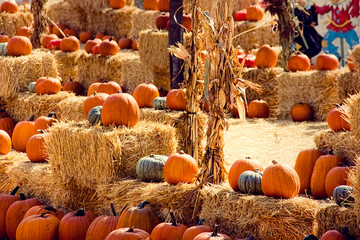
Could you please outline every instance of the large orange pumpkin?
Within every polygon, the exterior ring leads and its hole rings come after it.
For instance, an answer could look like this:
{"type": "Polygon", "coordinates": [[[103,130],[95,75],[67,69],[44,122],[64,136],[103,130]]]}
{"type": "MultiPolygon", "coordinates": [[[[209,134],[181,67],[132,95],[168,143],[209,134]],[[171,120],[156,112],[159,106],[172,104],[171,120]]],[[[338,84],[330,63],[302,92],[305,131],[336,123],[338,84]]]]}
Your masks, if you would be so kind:
{"type": "Polygon", "coordinates": [[[203,225],[203,222],[206,220],[204,219],[200,219],[197,225],[198,226],[193,226],[188,228],[184,233],[182,237],[182,240],[192,240],[198,235],[201,233],[208,232],[212,232],[214,231],[213,227],[207,226],[208,225],[203,225]]]}
{"type": "Polygon", "coordinates": [[[6,214],[9,207],[15,202],[21,199],[19,198],[21,197],[15,195],[19,189],[19,186],[16,186],[12,191],[10,194],[0,194],[0,239],[8,239],[6,231],[6,214]]]}
{"type": "Polygon", "coordinates": [[[34,129],[34,124],[33,119],[34,121],[34,114],[28,121],[24,121],[18,122],[15,126],[12,136],[12,143],[15,150],[21,152],[26,152],[26,144],[29,138],[33,135],[34,129]]]}
{"type": "Polygon", "coordinates": [[[328,114],[327,117],[327,121],[328,125],[332,130],[336,132],[341,131],[349,131],[351,128],[349,117],[347,112],[348,110],[349,109],[345,106],[336,105],[335,109],[334,107],[328,114]]]}
{"type": "Polygon", "coordinates": [[[109,95],[105,93],[98,93],[95,91],[93,95],[88,97],[84,102],[83,106],[83,110],[85,118],[87,119],[89,111],[94,107],[98,106],[102,106],[105,101],[109,95]]]}
{"type": "Polygon", "coordinates": [[[150,234],[145,231],[138,228],[120,228],[113,231],[107,236],[105,240],[117,240],[121,239],[132,240],[146,240],[150,239],[150,234]]]}
{"type": "Polygon", "coordinates": [[[333,192],[336,187],[340,185],[346,185],[349,169],[349,168],[342,163],[340,163],[339,166],[335,167],[330,170],[326,176],[325,181],[325,188],[327,196],[330,198],[333,196],[333,192]]]}
{"type": "Polygon", "coordinates": [[[262,20],[264,16],[264,12],[263,8],[259,5],[252,5],[248,7],[247,6],[246,13],[246,19],[249,21],[258,21],[262,20]]]}
{"type": "Polygon", "coordinates": [[[79,35],[79,39],[81,43],[85,43],[89,40],[93,39],[94,37],[94,36],[93,32],[89,31],[87,32],[81,32],[79,35]]]}
{"type": "Polygon", "coordinates": [[[32,28],[30,27],[22,27],[18,29],[16,33],[16,36],[22,36],[26,37],[30,39],[32,34],[32,28]]]}
{"type": "Polygon", "coordinates": [[[5,155],[9,153],[11,149],[11,139],[8,133],[3,130],[0,130],[0,154],[1,154],[5,155]]]}
{"type": "Polygon", "coordinates": [[[57,118],[57,115],[53,112],[51,112],[47,117],[43,116],[39,117],[34,123],[34,129],[33,134],[38,134],[40,129],[45,131],[46,129],[59,122],[57,118]]]}
{"type": "Polygon", "coordinates": [[[56,217],[60,220],[61,220],[64,215],[61,211],[58,210],[51,206],[40,205],[36,205],[29,209],[24,216],[24,219],[32,215],[39,215],[47,212],[48,213],[49,213],[56,217]]]}
{"type": "Polygon", "coordinates": [[[60,50],[64,52],[72,52],[77,51],[80,47],[80,43],[78,39],[74,36],[70,36],[65,38],[60,42],[60,50]]]}
{"type": "Polygon", "coordinates": [[[166,103],[168,108],[172,110],[186,110],[186,104],[187,100],[186,89],[173,89],[169,91],[166,98],[166,103]]]}
{"type": "Polygon", "coordinates": [[[229,172],[228,177],[229,183],[231,187],[234,191],[239,191],[238,180],[242,172],[249,170],[254,171],[255,169],[259,169],[259,171],[263,171],[263,166],[258,162],[249,158],[245,158],[247,159],[240,159],[235,161],[232,165],[229,172]]]}
{"type": "Polygon", "coordinates": [[[255,62],[254,62],[257,67],[260,68],[274,68],[276,65],[278,57],[278,54],[275,49],[271,47],[267,44],[265,44],[260,47],[256,53],[255,62]]]}
{"type": "Polygon", "coordinates": [[[111,38],[109,40],[105,40],[100,43],[99,48],[99,54],[102,56],[107,56],[116,55],[119,51],[119,47],[116,41],[111,38]]]}
{"type": "Polygon", "coordinates": [[[1,12],[15,13],[18,12],[18,7],[17,3],[15,3],[10,1],[6,1],[2,3],[0,9],[1,12]]]}
{"type": "Polygon", "coordinates": [[[32,45],[30,39],[26,37],[22,36],[15,36],[10,39],[10,40],[7,47],[8,49],[8,54],[11,56],[17,56],[28,55],[31,53],[32,49],[32,45]]]}
{"type": "Polygon", "coordinates": [[[157,97],[159,97],[159,92],[156,86],[150,83],[142,83],[135,88],[132,94],[132,95],[135,99],[139,105],[140,108],[144,107],[148,107],[152,108],[153,106],[153,100],[157,97]]]}
{"type": "Polygon", "coordinates": [[[169,156],[166,162],[165,163],[163,171],[164,171],[164,178],[167,183],[172,184],[177,184],[181,182],[190,183],[194,181],[196,176],[198,173],[198,168],[197,163],[194,158],[190,155],[183,153],[185,152],[181,152],[179,153],[175,153],[169,156]]]}
{"type": "Polygon", "coordinates": [[[300,152],[297,157],[294,168],[298,175],[300,180],[300,189],[299,193],[302,194],[310,190],[310,182],[314,166],[315,166],[316,161],[319,157],[323,155],[323,154],[320,150],[316,149],[308,149],[300,152]]]}
{"type": "Polygon", "coordinates": [[[59,93],[62,87],[60,80],[56,78],[50,77],[40,77],[36,82],[35,86],[35,90],[36,94],[40,95],[47,94],[54,94],[59,93]]]}
{"type": "Polygon", "coordinates": [[[62,89],[62,91],[66,91],[75,93],[76,97],[77,96],[81,95],[83,91],[83,87],[82,86],[79,82],[75,81],[71,81],[73,80],[71,78],[70,81],[69,81],[65,84],[64,85],[62,89]]]}
{"type": "Polygon", "coordinates": [[[300,102],[294,104],[291,109],[291,116],[294,121],[299,122],[305,121],[309,121],[313,119],[313,112],[311,106],[307,103],[300,102]]]}
{"type": "Polygon", "coordinates": [[[122,91],[121,87],[117,82],[113,81],[111,81],[103,80],[103,83],[100,82],[95,89],[96,92],[99,93],[106,93],[110,95],[116,93],[117,93],[122,91]]]}
{"type": "Polygon", "coordinates": [[[334,54],[325,53],[318,55],[318,56],[316,60],[316,70],[334,70],[338,68],[339,64],[338,58],[334,55],[334,54]]]}
{"type": "Polygon", "coordinates": [[[40,162],[44,162],[48,159],[48,155],[46,150],[45,147],[45,132],[42,130],[40,130],[40,133],[36,134],[29,138],[29,139],[26,144],[26,153],[30,161],[35,163],[40,162]]]}
{"type": "Polygon", "coordinates": [[[15,126],[15,122],[14,121],[9,115],[5,113],[4,115],[0,117],[0,129],[3,130],[8,133],[11,138],[12,134],[12,133],[15,126]]]}
{"type": "Polygon", "coordinates": [[[143,6],[145,10],[158,10],[158,0],[144,0],[143,2],[143,6]]]}
{"type": "Polygon", "coordinates": [[[48,44],[51,40],[55,40],[58,39],[58,36],[54,34],[49,34],[51,35],[46,35],[41,38],[41,44],[43,48],[48,48],[48,44]]]}
{"type": "Polygon", "coordinates": [[[181,240],[184,233],[187,229],[188,227],[182,224],[177,224],[176,219],[172,211],[170,213],[171,219],[171,223],[165,222],[159,224],[155,227],[151,233],[151,239],[154,240],[162,240],[166,239],[177,240],[181,240]]]}
{"type": "Polygon", "coordinates": [[[292,54],[288,61],[288,69],[293,72],[300,71],[306,71],[310,70],[310,64],[311,66],[310,60],[308,56],[300,52],[296,52],[292,54]]]}
{"type": "Polygon", "coordinates": [[[286,165],[280,164],[275,161],[272,161],[273,164],[266,168],[263,174],[261,182],[262,188],[265,195],[269,197],[284,198],[292,198],[298,195],[300,188],[300,180],[298,175],[296,171],[292,168],[286,165]]]}
{"type": "Polygon", "coordinates": [[[218,232],[218,225],[215,225],[214,230],[213,232],[209,232],[201,233],[194,238],[194,240],[232,240],[232,238],[225,234],[219,233],[218,232]]]}
{"type": "Polygon", "coordinates": [[[170,0],[158,0],[158,8],[160,12],[169,12],[170,6],[170,0]]]}
{"type": "Polygon", "coordinates": [[[117,225],[119,218],[116,213],[113,205],[111,203],[111,207],[113,215],[113,216],[106,215],[102,215],[95,218],[91,223],[88,229],[86,236],[86,240],[102,240],[106,239],[109,234],[117,228],[117,225]]]}
{"type": "Polygon", "coordinates": [[[270,110],[269,106],[267,102],[259,98],[258,100],[254,100],[249,103],[248,107],[247,116],[250,118],[268,118],[269,116],[270,110]]]}

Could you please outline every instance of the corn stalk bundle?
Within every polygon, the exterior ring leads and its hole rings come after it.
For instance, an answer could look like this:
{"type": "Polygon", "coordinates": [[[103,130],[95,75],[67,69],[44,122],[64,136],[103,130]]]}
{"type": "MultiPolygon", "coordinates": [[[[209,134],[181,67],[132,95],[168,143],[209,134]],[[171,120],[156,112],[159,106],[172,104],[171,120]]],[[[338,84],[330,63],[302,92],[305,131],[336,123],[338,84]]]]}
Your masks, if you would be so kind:
{"type": "Polygon", "coordinates": [[[33,0],[31,4],[31,14],[32,12],[34,18],[33,29],[33,33],[31,39],[33,46],[37,48],[41,47],[40,38],[40,34],[44,32],[47,28],[46,29],[47,25],[44,16],[42,15],[42,11],[44,4],[48,1],[46,0],[33,0]]]}

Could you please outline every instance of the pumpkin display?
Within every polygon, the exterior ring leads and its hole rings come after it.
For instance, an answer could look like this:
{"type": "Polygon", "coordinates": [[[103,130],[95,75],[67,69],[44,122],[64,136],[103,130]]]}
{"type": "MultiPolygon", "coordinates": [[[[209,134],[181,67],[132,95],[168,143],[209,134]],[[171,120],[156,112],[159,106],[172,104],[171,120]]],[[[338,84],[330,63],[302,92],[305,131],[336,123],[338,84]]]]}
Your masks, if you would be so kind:
{"type": "Polygon", "coordinates": [[[302,150],[298,155],[296,159],[294,170],[296,171],[299,177],[300,181],[300,189],[299,193],[302,194],[306,193],[310,188],[310,183],[312,174],[316,161],[319,157],[323,155],[323,154],[320,150],[316,149],[305,149],[307,150],[302,150]]]}
{"type": "Polygon", "coordinates": [[[309,121],[313,120],[313,112],[311,107],[308,103],[298,102],[300,103],[295,103],[291,108],[291,116],[293,120],[294,121],[298,122],[309,121]]]}
{"type": "Polygon", "coordinates": [[[187,100],[186,89],[173,89],[169,91],[166,98],[166,102],[168,109],[175,110],[186,110],[186,104],[187,100]]]}
{"type": "Polygon", "coordinates": [[[9,153],[11,149],[11,139],[9,135],[6,131],[2,130],[0,130],[0,154],[1,154],[5,155],[9,153]]]}
{"type": "Polygon", "coordinates": [[[250,118],[268,118],[269,116],[270,110],[269,106],[267,102],[259,98],[258,100],[254,100],[249,103],[248,107],[247,116],[250,118]]]}
{"type": "Polygon", "coordinates": [[[154,99],[152,104],[154,109],[158,110],[162,110],[167,109],[166,101],[166,97],[158,97],[154,98],[154,99]]]}
{"type": "Polygon", "coordinates": [[[208,232],[202,233],[198,235],[193,239],[195,240],[232,240],[232,238],[225,234],[219,233],[218,232],[218,225],[215,225],[214,230],[213,232],[208,232]]]}
{"type": "Polygon", "coordinates": [[[15,195],[19,189],[19,186],[16,186],[11,192],[10,194],[0,194],[0,239],[8,239],[6,231],[6,214],[9,207],[15,202],[21,199],[19,198],[21,197],[15,195]]]}
{"type": "Polygon", "coordinates": [[[0,33],[0,43],[6,43],[10,41],[10,38],[4,33],[0,33]]]}
{"type": "Polygon", "coordinates": [[[105,82],[101,79],[96,79],[98,80],[94,80],[90,85],[88,89],[87,96],[89,96],[93,95],[96,90],[96,88],[101,84],[99,83],[103,83],[105,82]]]}
{"type": "Polygon", "coordinates": [[[344,162],[344,161],[342,157],[330,154],[326,154],[328,155],[323,155],[318,158],[315,163],[312,174],[310,183],[310,187],[312,195],[315,199],[322,199],[326,197],[327,197],[325,186],[325,184],[326,176],[331,169],[339,165],[340,162],[344,162]]]}
{"type": "Polygon", "coordinates": [[[175,153],[169,156],[164,166],[164,178],[167,183],[172,184],[177,184],[182,182],[187,183],[192,183],[195,179],[195,178],[198,173],[198,168],[197,163],[193,157],[192,156],[181,151],[180,153],[175,153]]]}
{"type": "Polygon", "coordinates": [[[181,240],[184,233],[188,228],[188,227],[182,224],[177,224],[176,219],[173,212],[171,211],[170,210],[171,222],[172,223],[164,222],[160,223],[155,227],[151,233],[151,239],[154,240],[161,240],[166,239],[177,240],[181,240]]]}
{"type": "Polygon", "coordinates": [[[48,45],[51,40],[54,40],[59,39],[57,35],[53,34],[49,34],[51,35],[46,35],[41,38],[41,46],[44,48],[48,48],[48,45]]]}
{"type": "Polygon", "coordinates": [[[161,12],[169,12],[170,6],[170,0],[158,0],[158,10],[161,12]]]}
{"type": "Polygon", "coordinates": [[[101,119],[104,126],[113,125],[117,126],[124,125],[130,127],[134,127],[140,119],[140,110],[138,105],[136,101],[130,94],[124,93],[117,93],[111,95],[105,100],[101,114],[101,119]]]}
{"type": "Polygon", "coordinates": [[[136,207],[130,207],[125,209],[121,214],[116,228],[123,228],[127,227],[132,226],[132,228],[138,228],[143,230],[147,232],[147,233],[151,233],[153,230],[160,222],[159,218],[156,216],[150,208],[144,207],[149,204],[151,204],[147,201],[143,201],[136,207]]]}
{"type": "Polygon", "coordinates": [[[16,13],[18,12],[18,6],[16,2],[9,1],[5,1],[1,4],[0,9],[1,12],[16,13]]]}
{"type": "Polygon", "coordinates": [[[98,38],[94,38],[96,39],[86,41],[85,45],[84,46],[84,50],[88,53],[92,53],[92,50],[94,46],[99,45],[102,41],[102,40],[98,38]]]}
{"type": "Polygon", "coordinates": [[[109,234],[116,229],[117,224],[119,219],[114,208],[113,204],[111,204],[111,208],[113,216],[106,215],[102,215],[95,218],[91,223],[87,231],[86,238],[86,240],[102,240],[106,239],[109,234]]]}
{"type": "Polygon", "coordinates": [[[0,130],[4,130],[11,138],[12,134],[13,130],[14,130],[15,124],[14,120],[6,113],[4,115],[0,117],[0,130]]]}
{"type": "Polygon", "coordinates": [[[60,80],[56,78],[50,77],[40,77],[36,82],[35,86],[35,90],[36,94],[40,95],[47,94],[54,94],[59,93],[62,87],[60,80]]]}
{"type": "Polygon", "coordinates": [[[70,212],[68,213],[61,219],[58,230],[58,239],[61,240],[85,240],[87,231],[92,221],[96,218],[96,214],[93,213],[89,211],[85,211],[82,208],[77,211],[70,212]]]}
{"type": "Polygon", "coordinates": [[[46,129],[59,122],[57,118],[57,117],[56,113],[52,112],[46,117],[44,116],[39,117],[34,123],[34,129],[33,134],[38,134],[40,129],[45,131],[46,129]]]}
{"type": "Polygon", "coordinates": [[[273,68],[275,67],[277,62],[278,54],[274,48],[267,44],[263,45],[258,49],[258,50],[255,55],[256,56],[255,61],[255,65],[259,68],[273,68]]]}
{"type": "Polygon", "coordinates": [[[77,31],[73,28],[65,28],[63,31],[66,37],[67,36],[75,36],[76,38],[77,34],[77,31]]]}
{"type": "Polygon", "coordinates": [[[55,40],[50,40],[48,43],[47,48],[51,50],[60,50],[60,44],[62,40],[63,39],[53,39],[55,40]]]}
{"type": "Polygon", "coordinates": [[[52,34],[54,34],[61,38],[64,37],[62,33],[61,34],[60,30],[63,31],[65,30],[66,26],[64,24],[60,23],[59,23],[55,25],[54,26],[52,30],[52,34]]]}
{"type": "Polygon", "coordinates": [[[80,46],[80,43],[78,39],[74,36],[69,36],[61,40],[60,45],[60,50],[64,52],[73,52],[79,50],[80,46]]]}
{"type": "Polygon", "coordinates": [[[349,117],[347,113],[347,107],[345,106],[335,105],[335,108],[331,109],[327,116],[327,123],[329,127],[330,128],[334,131],[336,132],[343,131],[349,131],[351,128],[349,117]]]}
{"type": "Polygon", "coordinates": [[[337,230],[329,230],[319,239],[322,240],[346,240],[351,238],[348,238],[348,230],[346,226],[342,232],[340,232],[337,230]]]}
{"type": "Polygon", "coordinates": [[[348,177],[349,168],[344,165],[341,161],[339,165],[331,169],[330,170],[326,176],[325,181],[325,188],[327,196],[330,198],[333,196],[333,192],[336,187],[340,185],[346,185],[347,175],[348,177]]]}
{"type": "Polygon", "coordinates": [[[192,240],[198,235],[201,233],[208,232],[212,232],[214,231],[213,227],[208,226],[203,224],[205,221],[205,219],[200,219],[196,226],[189,227],[184,233],[181,240],[192,240]]]}
{"type": "Polygon", "coordinates": [[[28,55],[31,53],[32,49],[32,45],[30,39],[26,37],[22,36],[13,36],[8,43],[7,47],[8,49],[8,54],[11,56],[19,56],[28,55]]]}
{"type": "Polygon", "coordinates": [[[146,10],[159,10],[158,7],[158,0],[144,0],[143,3],[143,8],[146,10]]]}
{"type": "Polygon", "coordinates": [[[102,106],[96,106],[92,108],[89,112],[87,116],[87,118],[91,125],[93,125],[102,124],[101,119],[102,106]]]}
{"type": "Polygon", "coordinates": [[[26,144],[29,138],[33,135],[34,129],[34,123],[33,121],[35,116],[33,115],[28,121],[24,121],[18,122],[15,126],[12,136],[12,140],[13,148],[17,151],[22,152],[26,152],[26,144]]]}
{"type": "Polygon", "coordinates": [[[238,180],[240,176],[243,172],[248,170],[253,171],[258,168],[261,172],[263,169],[262,165],[258,162],[247,157],[246,159],[240,159],[235,161],[232,165],[229,171],[228,178],[229,183],[231,187],[234,191],[239,191],[238,180]]]}
{"type": "Polygon", "coordinates": [[[116,41],[111,38],[109,40],[105,40],[100,43],[99,48],[99,54],[102,56],[109,56],[116,55],[119,51],[119,47],[116,41]]]}
{"type": "Polygon", "coordinates": [[[91,40],[95,37],[94,36],[93,32],[89,31],[85,32],[81,32],[79,35],[79,39],[81,43],[85,43],[89,40],[91,40]]]}
{"type": "Polygon", "coordinates": [[[109,95],[116,93],[118,93],[122,91],[121,87],[117,82],[111,81],[103,80],[102,84],[101,82],[96,86],[95,91],[98,93],[105,93],[109,95]]]}
{"type": "Polygon", "coordinates": [[[109,95],[106,93],[97,93],[95,90],[93,94],[94,95],[89,96],[84,102],[83,106],[83,110],[85,118],[88,118],[88,114],[91,109],[97,106],[102,106],[105,101],[109,95]]]}
{"type": "Polygon", "coordinates": [[[300,71],[306,71],[310,70],[310,64],[311,66],[310,60],[308,56],[298,51],[296,52],[294,52],[290,57],[288,61],[288,69],[293,72],[300,71]]]}
{"type": "Polygon", "coordinates": [[[152,155],[141,158],[137,163],[136,166],[136,173],[139,178],[143,181],[148,182],[160,182],[164,180],[164,176],[163,171],[166,160],[167,161],[168,157],[163,155],[158,155],[150,154],[152,155]]]}
{"type": "Polygon", "coordinates": [[[248,7],[247,6],[246,13],[246,19],[249,21],[258,21],[262,20],[264,16],[264,12],[263,8],[259,5],[252,5],[248,7]]]}
{"type": "Polygon", "coordinates": [[[239,191],[242,193],[246,193],[256,195],[262,195],[263,193],[261,183],[262,177],[262,173],[258,171],[260,170],[258,169],[253,170],[255,171],[244,171],[240,176],[238,180],[239,191]]]}
{"type": "Polygon", "coordinates": [[[32,215],[24,219],[20,222],[16,231],[16,240],[31,240],[38,239],[57,240],[58,227],[59,223],[59,219],[48,212],[40,214],[32,215]]]}
{"type": "Polygon", "coordinates": [[[153,102],[156,97],[159,97],[159,92],[156,86],[151,83],[142,83],[135,88],[132,94],[133,98],[134,97],[138,104],[140,108],[145,107],[153,107],[153,102]]]}
{"type": "Polygon", "coordinates": [[[41,205],[37,205],[32,207],[26,212],[25,216],[24,214],[24,219],[32,215],[39,215],[44,213],[48,213],[51,214],[56,217],[60,220],[61,220],[64,215],[61,211],[55,209],[54,207],[50,206],[41,205]]]}
{"type": "Polygon", "coordinates": [[[338,68],[339,64],[338,58],[333,54],[325,53],[321,54],[319,54],[316,60],[316,70],[334,70],[338,68]]]}
{"type": "Polygon", "coordinates": [[[40,162],[44,162],[48,159],[48,155],[46,150],[45,147],[45,132],[42,130],[40,130],[40,133],[36,134],[29,138],[29,139],[26,144],[26,153],[30,161],[35,163],[40,162]]]}
{"type": "Polygon", "coordinates": [[[140,40],[136,39],[132,41],[132,50],[136,51],[139,50],[139,41],[140,40]]]}
{"type": "Polygon", "coordinates": [[[20,196],[20,200],[14,202],[8,209],[6,215],[6,232],[8,236],[9,240],[16,240],[16,231],[19,225],[27,211],[32,207],[37,205],[41,205],[40,201],[34,198],[32,198],[26,199],[25,195],[21,193],[20,196]]]}
{"type": "Polygon", "coordinates": [[[156,28],[160,30],[166,30],[166,26],[168,21],[169,21],[169,14],[167,13],[163,13],[157,17],[155,21],[156,28]]]}
{"type": "Polygon", "coordinates": [[[352,203],[354,202],[354,198],[352,197],[353,189],[351,186],[343,185],[338,185],[334,190],[332,194],[334,201],[340,206],[348,206],[352,203]]]}
{"type": "Polygon", "coordinates": [[[246,13],[246,9],[244,9],[237,11],[234,15],[234,20],[237,21],[245,21],[247,20],[246,13]]]}
{"type": "Polygon", "coordinates": [[[264,194],[269,197],[282,198],[292,198],[298,195],[300,188],[300,182],[299,177],[296,171],[292,168],[284,164],[280,164],[273,160],[273,165],[268,166],[263,173],[262,179],[261,183],[264,194]]]}
{"type": "Polygon", "coordinates": [[[118,45],[120,49],[132,49],[132,40],[126,36],[123,37],[119,40],[118,45]]]}
{"type": "Polygon", "coordinates": [[[113,231],[107,236],[105,240],[118,240],[122,239],[141,240],[150,239],[150,234],[145,231],[141,229],[137,228],[120,228],[113,231]]]}

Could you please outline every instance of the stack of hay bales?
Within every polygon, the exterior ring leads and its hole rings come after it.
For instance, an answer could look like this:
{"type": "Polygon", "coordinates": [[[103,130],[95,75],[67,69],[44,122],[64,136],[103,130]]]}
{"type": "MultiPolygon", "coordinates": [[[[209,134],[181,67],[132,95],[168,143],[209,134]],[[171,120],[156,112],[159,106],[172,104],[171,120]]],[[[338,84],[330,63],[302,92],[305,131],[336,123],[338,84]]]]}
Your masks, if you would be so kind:
{"type": "Polygon", "coordinates": [[[79,81],[79,72],[78,68],[79,62],[80,57],[84,54],[84,50],[78,50],[74,52],[63,52],[59,50],[53,50],[49,51],[54,55],[57,65],[59,74],[62,80],[62,84],[64,84],[69,81],[71,80],[75,81],[79,81]]]}
{"type": "Polygon", "coordinates": [[[14,36],[18,30],[22,27],[29,27],[33,25],[33,16],[29,11],[25,11],[23,8],[22,10],[20,10],[16,13],[11,13],[1,12],[0,15],[0,33],[4,33],[10,37],[14,36]]]}
{"type": "Polygon", "coordinates": [[[133,38],[139,38],[141,30],[151,29],[155,29],[156,27],[156,19],[161,13],[158,11],[150,10],[136,9],[132,14],[131,16],[132,20],[132,27],[130,32],[130,36],[133,38]]]}

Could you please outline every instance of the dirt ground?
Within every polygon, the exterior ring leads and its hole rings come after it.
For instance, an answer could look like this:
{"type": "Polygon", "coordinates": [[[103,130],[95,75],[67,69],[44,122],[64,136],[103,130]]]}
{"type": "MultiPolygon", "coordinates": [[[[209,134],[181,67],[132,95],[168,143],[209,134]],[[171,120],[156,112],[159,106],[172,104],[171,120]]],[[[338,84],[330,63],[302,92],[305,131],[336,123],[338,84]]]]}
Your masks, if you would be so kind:
{"type": "Polygon", "coordinates": [[[225,159],[227,163],[227,168],[230,169],[231,164],[238,159],[248,157],[259,160],[265,167],[271,164],[271,160],[276,160],[281,163],[286,163],[293,167],[294,167],[297,155],[302,150],[310,148],[316,148],[313,139],[316,133],[321,130],[327,129],[327,122],[310,122],[296,123],[290,120],[262,119],[247,119],[247,123],[242,123],[238,120],[234,119],[229,119],[230,124],[229,129],[225,134],[225,159]]]}

